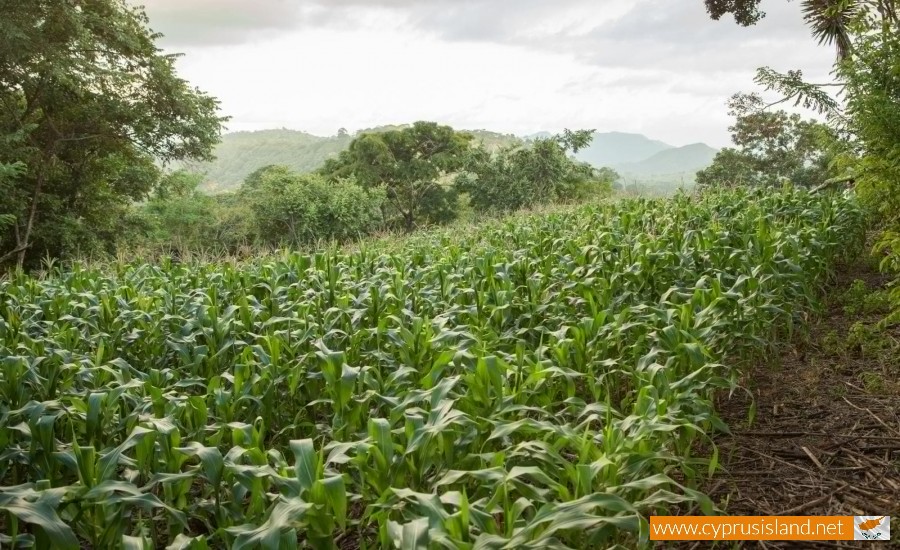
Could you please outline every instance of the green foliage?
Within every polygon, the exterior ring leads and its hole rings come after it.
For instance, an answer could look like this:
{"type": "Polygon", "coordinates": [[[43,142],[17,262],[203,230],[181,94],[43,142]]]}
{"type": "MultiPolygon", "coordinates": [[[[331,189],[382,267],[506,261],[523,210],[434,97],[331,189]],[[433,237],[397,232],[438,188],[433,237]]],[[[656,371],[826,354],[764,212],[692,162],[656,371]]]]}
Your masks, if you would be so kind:
{"type": "Polygon", "coordinates": [[[442,222],[454,217],[456,201],[453,190],[444,180],[462,167],[472,136],[432,122],[417,122],[411,126],[377,133],[366,133],[354,139],[347,150],[341,153],[338,158],[329,160],[319,172],[330,180],[338,181],[344,178],[352,178],[366,189],[383,188],[390,211],[389,216],[398,216],[403,229],[410,231],[418,224],[442,222]]]}
{"type": "MultiPolygon", "coordinates": [[[[26,170],[25,165],[21,162],[15,162],[13,163],[0,163],[0,196],[11,198],[16,180],[22,176],[26,170]]],[[[4,207],[0,207],[0,231],[2,231],[16,222],[16,216],[13,211],[9,211],[9,203],[4,207]]]]}
{"type": "Polygon", "coordinates": [[[857,351],[862,357],[874,363],[888,361],[895,365],[895,359],[898,346],[896,340],[877,324],[871,324],[861,321],[857,321],[848,329],[847,342],[847,347],[851,350],[857,351]]]}
{"type": "Polygon", "coordinates": [[[461,191],[467,193],[474,208],[479,211],[510,211],[553,202],[582,200],[588,196],[609,191],[613,182],[619,178],[615,171],[608,168],[598,171],[569,157],[568,152],[575,153],[588,145],[592,137],[592,130],[574,132],[566,130],[564,134],[550,138],[533,140],[528,146],[501,150],[494,154],[483,148],[477,148],[471,151],[464,170],[457,176],[455,184],[461,191]]]}
{"type": "Polygon", "coordinates": [[[831,330],[823,337],[820,345],[824,353],[829,356],[838,357],[844,356],[847,350],[847,343],[845,338],[841,338],[835,330],[831,330]]]}
{"type": "MultiPolygon", "coordinates": [[[[835,82],[820,84],[805,83],[799,70],[781,74],[766,68],[760,69],[756,81],[768,90],[780,93],[785,101],[794,99],[795,103],[827,114],[833,131],[849,137],[854,154],[845,154],[841,161],[853,176],[856,193],[874,216],[874,221],[883,229],[875,249],[885,254],[881,267],[900,274],[900,240],[897,229],[900,224],[900,142],[900,20],[894,0],[843,0],[836,2],[808,0],[804,4],[804,15],[814,34],[820,41],[836,44],[838,57],[835,67],[835,82]],[[832,86],[840,89],[841,104],[825,90],[832,86]]],[[[894,312],[884,321],[890,323],[900,319],[900,291],[892,294],[894,312]]],[[[724,4],[758,4],[757,0],[724,4]]]]}
{"type": "Polygon", "coordinates": [[[253,175],[239,192],[239,196],[244,200],[252,211],[259,236],[263,241],[273,244],[299,244],[320,241],[344,241],[361,237],[374,231],[382,224],[381,209],[385,199],[384,191],[378,187],[364,189],[350,180],[337,179],[329,181],[317,174],[298,174],[283,166],[275,166],[253,175]]]}
{"type": "Polygon", "coordinates": [[[880,314],[888,313],[890,308],[889,294],[887,290],[870,289],[863,280],[855,280],[840,298],[845,312],[849,316],[880,314]]]}
{"type": "Polygon", "coordinates": [[[37,279],[18,272],[0,280],[0,497],[4,547],[334,548],[346,541],[367,548],[570,548],[649,547],[647,518],[685,505],[712,514],[712,502],[692,487],[718,466],[715,450],[708,461],[692,455],[699,444],[711,445],[710,433],[725,428],[712,406],[719,390],[735,390],[739,374],[733,365],[761,356],[805,318],[836,259],[860,241],[863,213],[850,198],[791,189],[779,192],[743,189],[663,200],[626,200],[494,221],[466,235],[455,229],[413,235],[394,253],[373,244],[351,253],[290,254],[246,264],[117,265],[107,273],[77,267],[37,279]]]}
{"type": "MultiPolygon", "coordinates": [[[[803,5],[803,12],[804,20],[810,28],[813,37],[817,39],[819,44],[834,45],[839,58],[844,58],[849,55],[851,48],[851,36],[848,28],[852,22],[859,14],[865,2],[871,2],[871,0],[804,0],[803,5]]],[[[883,6],[890,6],[894,0],[875,0],[883,6]]]]}
{"type": "MultiPolygon", "coordinates": [[[[875,248],[885,255],[882,261],[882,268],[894,274],[900,274],[900,191],[900,24],[895,14],[891,17],[871,13],[859,19],[853,30],[851,53],[838,66],[837,74],[845,85],[846,103],[846,127],[858,140],[863,159],[855,169],[858,175],[856,189],[861,199],[875,215],[875,220],[883,230],[875,248]]],[[[896,323],[900,318],[900,286],[895,283],[892,292],[893,312],[884,323],[896,323]]]]}
{"type": "Polygon", "coordinates": [[[0,164],[23,163],[28,169],[8,184],[1,213],[8,222],[0,235],[0,262],[15,258],[21,265],[27,256],[33,260],[45,255],[62,256],[80,249],[111,248],[131,201],[147,197],[159,175],[155,162],[194,157],[207,158],[221,126],[216,100],[194,89],[175,74],[175,56],[162,54],[155,45],[156,36],[147,27],[146,14],[120,0],[97,0],[89,2],[61,2],[53,0],[0,0],[0,51],[4,52],[4,62],[0,66],[0,106],[0,139],[8,146],[0,148],[0,164]]]}
{"type": "Polygon", "coordinates": [[[222,137],[222,142],[214,149],[215,159],[204,162],[195,162],[183,163],[182,168],[204,175],[202,189],[210,193],[233,192],[256,171],[269,166],[283,165],[302,173],[311,172],[319,168],[329,159],[336,158],[338,154],[349,146],[353,138],[346,134],[327,137],[320,137],[303,132],[284,129],[278,129],[249,132],[238,132],[226,134],[222,137]]]}
{"type": "MultiPolygon", "coordinates": [[[[757,69],[754,82],[769,91],[777,92],[782,98],[773,104],[778,104],[793,101],[793,107],[802,107],[826,115],[832,120],[840,117],[841,108],[838,102],[826,89],[826,85],[808,83],[804,79],[801,70],[790,70],[785,73],[780,73],[768,67],[762,67],[757,69]]],[[[751,94],[745,97],[756,103],[757,111],[762,101],[756,94],[751,94]]],[[[755,108],[747,105],[744,110],[755,108]]]]}
{"type": "Polygon", "coordinates": [[[167,249],[178,251],[194,249],[198,250],[216,243],[216,221],[214,212],[217,200],[198,191],[201,180],[199,176],[178,170],[163,177],[150,201],[138,208],[137,223],[144,238],[144,245],[156,249],[167,249]]]}
{"type": "Polygon", "coordinates": [[[859,175],[857,188],[862,200],[878,213],[882,222],[900,224],[900,106],[900,25],[895,24],[884,29],[877,21],[861,23],[853,43],[853,54],[839,64],[838,75],[845,84],[847,129],[858,139],[863,153],[862,161],[857,170],[859,175]]]}
{"type": "Polygon", "coordinates": [[[708,13],[712,19],[718,20],[727,13],[733,15],[736,22],[743,26],[750,26],[755,24],[762,19],[766,14],[759,9],[760,0],[704,0],[708,13]]]}
{"type": "MultiPolygon", "coordinates": [[[[236,132],[224,134],[221,142],[214,150],[215,159],[203,162],[176,163],[176,167],[204,174],[202,189],[213,194],[235,191],[254,172],[265,167],[277,165],[287,166],[301,174],[318,170],[328,159],[335,159],[348,148],[353,139],[364,134],[399,130],[409,126],[396,125],[364,129],[353,135],[341,128],[335,136],[318,136],[300,131],[284,129],[275,129],[250,132],[236,132]]],[[[513,135],[497,133],[484,130],[465,131],[472,135],[474,142],[482,144],[491,151],[504,147],[519,144],[523,141],[513,135]]]]}
{"type": "Polygon", "coordinates": [[[790,114],[784,111],[765,111],[758,95],[739,95],[732,99],[732,114],[736,116],[736,122],[730,129],[733,141],[737,148],[725,148],[717,154],[712,165],[697,173],[697,184],[701,186],[772,186],[788,181],[795,185],[811,188],[838,174],[835,163],[849,147],[830,127],[822,123],[803,119],[797,114],[790,114]]]}
{"type": "Polygon", "coordinates": [[[753,186],[761,185],[765,181],[773,178],[765,178],[758,170],[760,163],[750,155],[733,148],[723,148],[716,156],[712,165],[698,172],[696,176],[696,184],[701,187],[727,187],[748,185],[753,186]]]}

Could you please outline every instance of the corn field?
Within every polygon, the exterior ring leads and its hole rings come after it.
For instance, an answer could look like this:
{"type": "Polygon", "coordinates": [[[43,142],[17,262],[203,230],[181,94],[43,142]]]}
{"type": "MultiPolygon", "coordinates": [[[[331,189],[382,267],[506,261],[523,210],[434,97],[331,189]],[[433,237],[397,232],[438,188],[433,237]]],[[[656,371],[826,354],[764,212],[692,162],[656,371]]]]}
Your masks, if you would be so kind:
{"type": "Polygon", "coordinates": [[[58,269],[41,279],[12,273],[0,285],[0,546],[20,548],[427,548],[494,549],[635,547],[648,544],[647,516],[686,507],[713,513],[713,503],[693,487],[718,466],[711,434],[726,429],[712,407],[714,394],[738,391],[738,366],[766,357],[772,346],[801,330],[837,258],[860,246],[864,218],[851,198],[793,190],[765,190],[625,201],[487,223],[473,233],[432,232],[412,237],[396,250],[373,245],[351,252],[332,251],[238,264],[114,266],[108,269],[58,269]]]}

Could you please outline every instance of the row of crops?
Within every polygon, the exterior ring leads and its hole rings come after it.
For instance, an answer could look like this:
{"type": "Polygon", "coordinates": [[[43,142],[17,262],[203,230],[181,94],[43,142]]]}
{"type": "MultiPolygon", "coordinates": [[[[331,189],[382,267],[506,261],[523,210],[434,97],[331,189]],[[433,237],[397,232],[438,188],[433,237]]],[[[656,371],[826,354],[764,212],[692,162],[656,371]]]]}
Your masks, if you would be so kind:
{"type": "Polygon", "coordinates": [[[724,427],[713,411],[713,393],[736,388],[736,364],[759,357],[800,325],[837,257],[858,246],[864,220],[851,199],[785,190],[726,193],[595,205],[547,215],[491,222],[471,234],[430,233],[410,239],[402,250],[296,255],[244,265],[136,265],[99,272],[78,268],[41,279],[15,274],[0,284],[0,547],[113,548],[569,548],[634,547],[647,541],[647,516],[687,506],[712,513],[712,502],[691,486],[717,466],[709,435],[724,427]]]}

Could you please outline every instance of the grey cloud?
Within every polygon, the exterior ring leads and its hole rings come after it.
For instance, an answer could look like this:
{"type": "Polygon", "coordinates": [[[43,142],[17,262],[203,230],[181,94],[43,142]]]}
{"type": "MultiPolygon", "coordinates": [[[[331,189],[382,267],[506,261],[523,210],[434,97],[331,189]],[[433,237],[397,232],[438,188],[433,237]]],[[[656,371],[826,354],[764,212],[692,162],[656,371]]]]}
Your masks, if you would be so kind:
{"type": "MultiPolygon", "coordinates": [[[[418,3],[401,0],[383,0],[384,4],[407,14],[408,24],[449,40],[489,42],[528,47],[540,51],[572,55],[595,67],[668,71],[680,75],[715,72],[751,74],[758,65],[771,65],[780,69],[803,68],[811,74],[824,75],[830,70],[834,57],[828,48],[816,48],[802,19],[799,3],[786,0],[769,0],[763,4],[768,16],[753,28],[738,27],[729,17],[717,22],[710,19],[701,0],[631,0],[621,3],[616,0],[438,0],[418,3]],[[566,10],[580,10],[601,15],[604,11],[625,5],[629,9],[620,17],[602,22],[588,30],[563,27],[552,33],[535,32],[542,22],[566,10]]],[[[342,4],[358,6],[363,3],[359,0],[337,0],[342,4]]]]}
{"type": "Polygon", "coordinates": [[[727,20],[710,21],[701,0],[381,0],[145,0],[153,26],[167,35],[167,44],[217,44],[241,42],[281,32],[307,28],[351,29],[363,27],[376,10],[392,14],[398,25],[434,35],[448,41],[491,42],[574,56],[589,64],[603,68],[626,68],[684,73],[717,71],[749,73],[760,64],[771,64],[783,69],[801,67],[814,74],[826,74],[832,61],[829,51],[817,56],[800,15],[798,3],[785,0],[770,0],[763,5],[769,15],[756,27],[742,28],[727,20]],[[585,29],[581,20],[576,30],[565,26],[548,31],[543,23],[571,10],[597,14],[597,21],[608,9],[630,6],[623,16],[585,29]]]}
{"type": "Polygon", "coordinates": [[[797,4],[781,0],[768,7],[769,16],[755,27],[742,28],[727,20],[715,22],[709,19],[700,0],[640,0],[621,18],[602,23],[587,33],[578,35],[560,35],[538,45],[575,54],[590,64],[603,67],[663,69],[675,72],[749,71],[759,64],[773,64],[782,68],[811,67],[814,72],[827,71],[833,58],[827,50],[816,50],[803,23],[797,4]]]}
{"type": "MultiPolygon", "coordinates": [[[[365,20],[366,11],[381,10],[393,12],[408,26],[432,33],[449,40],[509,42],[546,17],[574,5],[589,5],[591,0],[430,0],[426,2],[414,0],[144,0],[153,27],[165,34],[170,43],[197,45],[241,42],[267,32],[316,27],[349,28],[365,20]]],[[[598,10],[603,9],[603,2],[594,2],[598,10]]],[[[625,0],[606,0],[606,4],[625,0]]]]}
{"type": "Polygon", "coordinates": [[[289,31],[295,28],[302,12],[295,1],[286,0],[145,0],[145,7],[152,28],[164,34],[164,43],[171,45],[213,45],[245,42],[261,35],[289,31]]]}

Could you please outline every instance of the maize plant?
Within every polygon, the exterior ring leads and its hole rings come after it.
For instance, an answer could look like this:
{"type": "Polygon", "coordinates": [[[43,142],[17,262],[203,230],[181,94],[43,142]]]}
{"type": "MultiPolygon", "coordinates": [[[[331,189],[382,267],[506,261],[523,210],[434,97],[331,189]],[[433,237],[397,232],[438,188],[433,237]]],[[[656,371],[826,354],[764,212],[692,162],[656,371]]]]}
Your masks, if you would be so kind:
{"type": "Polygon", "coordinates": [[[429,232],[411,237],[400,247],[374,241],[355,251],[326,250],[312,255],[292,254],[242,264],[116,265],[104,270],[74,267],[39,278],[13,273],[0,283],[0,546],[15,548],[317,548],[488,549],[637,547],[648,544],[648,517],[687,506],[713,513],[712,502],[694,487],[718,466],[711,434],[726,429],[713,407],[715,392],[736,390],[740,366],[766,357],[773,345],[801,329],[838,257],[860,245],[865,221],[853,198],[788,189],[727,191],[662,200],[639,199],[490,221],[473,230],[429,232]],[[711,449],[709,456],[693,456],[697,448],[711,449]]]}

